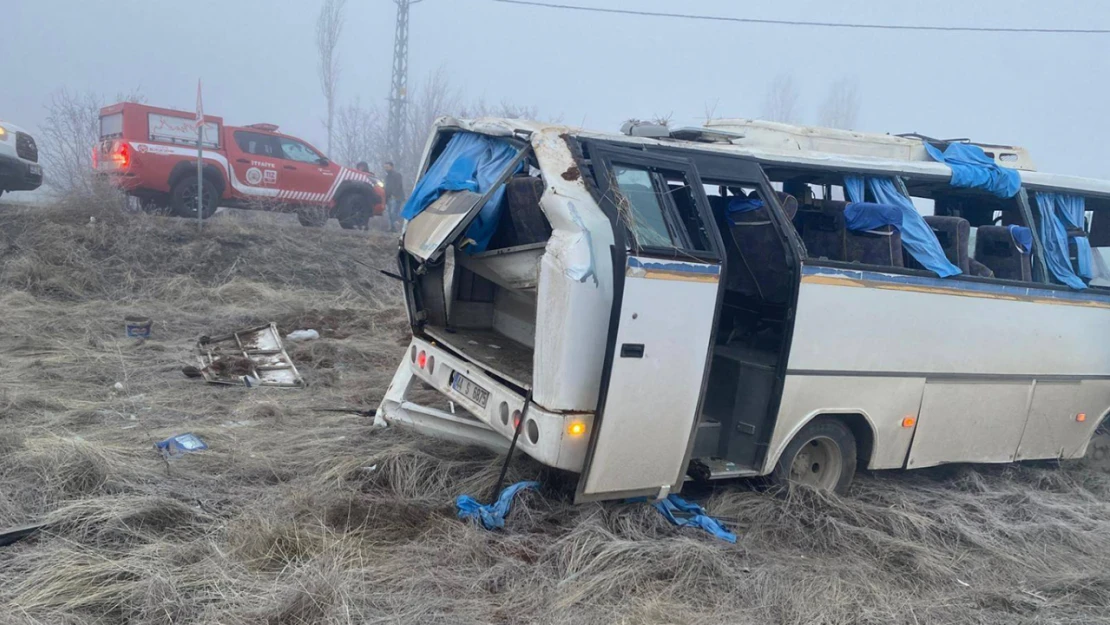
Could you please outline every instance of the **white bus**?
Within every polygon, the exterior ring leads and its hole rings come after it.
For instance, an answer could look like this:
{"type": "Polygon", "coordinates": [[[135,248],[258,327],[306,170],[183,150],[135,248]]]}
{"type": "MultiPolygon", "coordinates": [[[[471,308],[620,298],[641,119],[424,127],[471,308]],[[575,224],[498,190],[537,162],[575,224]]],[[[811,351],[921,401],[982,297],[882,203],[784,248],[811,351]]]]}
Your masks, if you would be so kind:
{"type": "Polygon", "coordinates": [[[782,485],[797,483],[843,492],[860,469],[911,469],[944,464],[1082,458],[1090,448],[1104,457],[1110,448],[1098,433],[1110,410],[1110,297],[1105,251],[1110,250],[1110,182],[1033,172],[1027,153],[1017,148],[933,141],[951,160],[934,162],[922,137],[894,137],[737,120],[677,131],[649,125],[628,125],[622,134],[605,134],[518,120],[439,120],[427,144],[423,174],[408,204],[398,259],[414,336],[378,410],[378,421],[506,450],[518,433],[517,447],[545,465],[579,474],[577,501],[677,493],[685,481],[760,476],[782,485]],[[445,396],[433,406],[410,401],[419,382],[445,396]],[[958,156],[980,155],[969,167],[958,156]]]}

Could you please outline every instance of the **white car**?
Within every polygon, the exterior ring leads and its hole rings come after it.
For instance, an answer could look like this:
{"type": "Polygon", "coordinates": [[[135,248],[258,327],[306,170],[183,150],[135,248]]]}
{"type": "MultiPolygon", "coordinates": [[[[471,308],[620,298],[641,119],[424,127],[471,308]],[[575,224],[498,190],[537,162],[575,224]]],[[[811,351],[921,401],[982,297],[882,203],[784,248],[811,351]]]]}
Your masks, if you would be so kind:
{"type": "Polygon", "coordinates": [[[41,186],[43,179],[42,167],[38,162],[38,148],[33,137],[18,126],[4,121],[0,121],[0,194],[9,191],[25,191],[34,190],[41,186]]]}

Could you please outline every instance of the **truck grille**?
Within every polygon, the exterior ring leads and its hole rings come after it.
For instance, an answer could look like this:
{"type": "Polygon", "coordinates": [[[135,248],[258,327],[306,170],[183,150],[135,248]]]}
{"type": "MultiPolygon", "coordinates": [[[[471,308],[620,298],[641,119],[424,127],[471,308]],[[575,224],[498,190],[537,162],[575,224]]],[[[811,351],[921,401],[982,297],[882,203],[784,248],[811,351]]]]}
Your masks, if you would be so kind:
{"type": "Polygon", "coordinates": [[[38,151],[37,146],[34,140],[30,135],[23,132],[16,132],[16,152],[18,157],[22,159],[37,163],[38,159],[38,151]]]}

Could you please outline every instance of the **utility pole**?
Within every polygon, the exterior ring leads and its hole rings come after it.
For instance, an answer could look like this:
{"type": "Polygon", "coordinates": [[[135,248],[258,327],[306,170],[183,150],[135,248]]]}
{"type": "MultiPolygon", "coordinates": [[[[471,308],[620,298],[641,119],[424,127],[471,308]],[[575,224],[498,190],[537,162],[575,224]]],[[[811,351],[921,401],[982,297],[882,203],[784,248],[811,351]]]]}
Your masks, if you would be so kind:
{"type": "Polygon", "coordinates": [[[397,6],[397,16],[389,108],[387,147],[388,158],[398,160],[403,137],[404,123],[407,100],[409,7],[423,0],[394,0],[397,6]]]}

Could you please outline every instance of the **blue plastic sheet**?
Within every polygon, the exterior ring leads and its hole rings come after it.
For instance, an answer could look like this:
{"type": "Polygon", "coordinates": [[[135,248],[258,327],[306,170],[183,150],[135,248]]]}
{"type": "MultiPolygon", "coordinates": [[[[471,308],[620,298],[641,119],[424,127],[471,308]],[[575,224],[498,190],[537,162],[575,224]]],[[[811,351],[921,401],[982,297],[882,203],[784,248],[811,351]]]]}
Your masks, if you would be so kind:
{"type": "MultiPolygon", "coordinates": [[[[411,220],[429,206],[445,192],[464,190],[484,194],[493,186],[520,151],[505,139],[458,131],[450,140],[444,150],[417,183],[401,213],[406,220],[411,220]]],[[[469,227],[465,236],[473,242],[464,249],[469,253],[484,252],[497,227],[505,191],[503,185],[496,190],[469,227]]]]}
{"type": "Polygon", "coordinates": [[[727,218],[730,225],[737,225],[733,218],[734,215],[755,211],[763,207],[765,203],[760,199],[753,199],[737,197],[732,199],[729,203],[727,209],[727,218]]]}
{"type": "Polygon", "coordinates": [[[1014,225],[1009,225],[1009,231],[1016,244],[1021,247],[1025,255],[1031,254],[1033,238],[1031,229],[1026,227],[1014,225]]]}
{"type": "Polygon", "coordinates": [[[653,503],[654,507],[675,526],[682,527],[692,526],[700,528],[712,534],[718,538],[732,543],[736,543],[736,535],[726,530],[719,521],[709,516],[705,510],[698,504],[686,501],[677,495],[671,494],[666,499],[653,503]]]}
{"type": "Polygon", "coordinates": [[[847,205],[844,212],[847,229],[854,231],[864,231],[875,230],[889,225],[901,231],[903,219],[901,208],[894,205],[863,202],[852,202],[847,205]]]}
{"type": "Polygon", "coordinates": [[[488,530],[501,529],[505,526],[505,516],[509,513],[513,499],[520,490],[539,488],[540,484],[536,481],[522,481],[505,488],[494,503],[489,505],[482,505],[468,495],[461,495],[456,500],[457,514],[460,519],[473,518],[479,520],[484,528],[488,530]]]}
{"type": "Polygon", "coordinates": [[[193,433],[187,433],[174,436],[154,444],[155,448],[167,456],[176,457],[189,453],[197,452],[207,450],[209,446],[193,433]]]}
{"type": "MultiPolygon", "coordinates": [[[[917,211],[911,200],[899,191],[893,179],[882,177],[867,177],[866,183],[877,203],[895,207],[901,211],[901,224],[897,226],[901,232],[902,244],[906,251],[924,267],[942,277],[948,277],[961,274],[961,270],[949,261],[935,234],[917,211]]],[[[845,177],[845,188],[852,203],[862,203],[864,199],[864,177],[850,175],[845,177]]]]}
{"type": "MultiPolygon", "coordinates": [[[[1086,231],[1085,214],[1085,199],[1081,196],[1061,194],[1055,194],[1056,212],[1067,228],[1086,231]]],[[[1093,277],[1091,269],[1091,249],[1087,236],[1069,236],[1070,240],[1075,242],[1077,249],[1077,275],[1088,280],[1093,277]]]]}
{"type": "MultiPolygon", "coordinates": [[[[1076,273],[1071,265],[1068,246],[1067,226],[1061,212],[1056,209],[1063,205],[1074,206],[1075,202],[1062,202],[1059,194],[1036,192],[1036,203],[1040,217],[1037,226],[1039,235],[1044,246],[1045,260],[1050,272],[1059,282],[1077,290],[1084,290],[1087,285],[1076,273]]],[[[1086,246],[1088,271],[1090,266],[1090,248],[1086,246]]],[[[1079,197],[1079,206],[1082,211],[1083,201],[1079,197]]],[[[1079,248],[1081,258],[1083,255],[1083,248],[1079,248]]],[[[1088,240],[1082,238],[1083,243],[1088,240]]],[[[1084,263],[1080,261],[1081,268],[1084,263]]],[[[1076,239],[1078,245],[1080,239],[1076,239]]]]}
{"type": "Polygon", "coordinates": [[[933,145],[925,142],[925,149],[933,159],[948,166],[953,171],[950,183],[952,187],[983,189],[1000,198],[1011,198],[1017,194],[1021,186],[1020,174],[1015,170],[1000,166],[992,158],[988,157],[980,147],[964,143],[950,143],[943,153],[933,145]]]}

